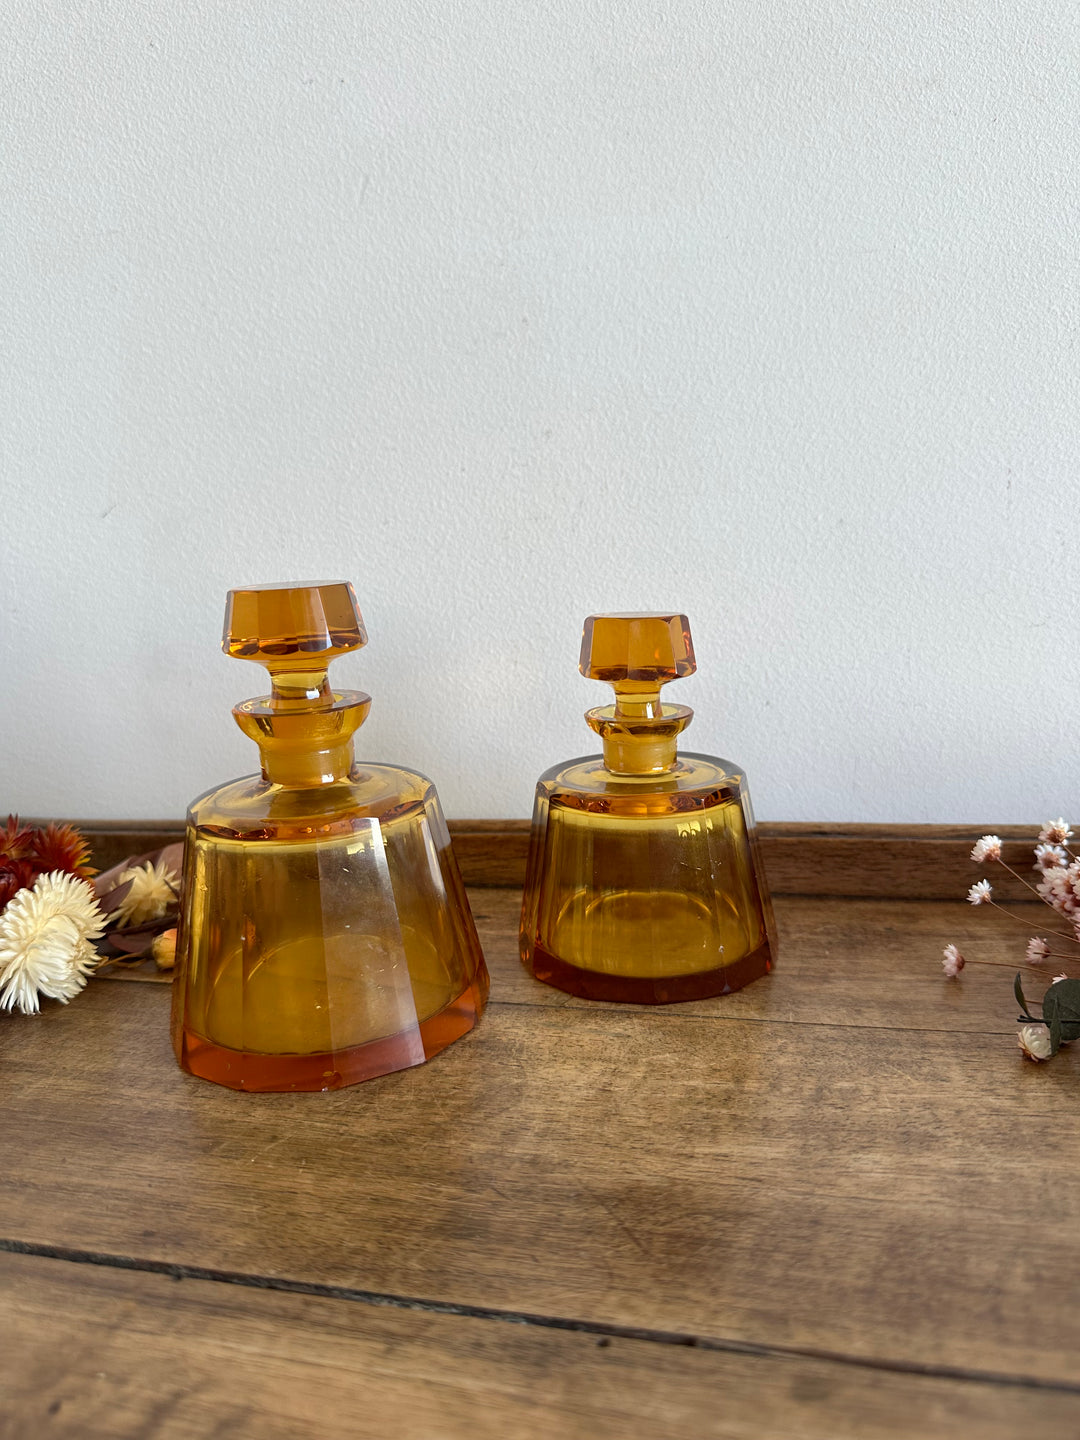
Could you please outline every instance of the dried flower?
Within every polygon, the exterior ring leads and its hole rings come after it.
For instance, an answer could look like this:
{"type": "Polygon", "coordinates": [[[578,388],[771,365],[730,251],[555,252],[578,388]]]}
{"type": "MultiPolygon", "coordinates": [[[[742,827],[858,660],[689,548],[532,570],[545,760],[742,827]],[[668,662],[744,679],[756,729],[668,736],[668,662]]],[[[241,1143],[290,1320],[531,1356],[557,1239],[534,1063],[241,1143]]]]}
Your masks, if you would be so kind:
{"type": "Polygon", "coordinates": [[[945,975],[950,978],[956,978],[964,967],[965,959],[954,944],[949,944],[944,948],[942,965],[945,975]]]}
{"type": "Polygon", "coordinates": [[[1054,976],[1051,982],[1052,984],[1056,984],[1069,978],[1067,974],[1063,972],[1061,974],[1054,976]]]}
{"type": "Polygon", "coordinates": [[[38,871],[32,860],[0,855],[0,911],[21,890],[32,885],[37,877],[38,871]]]}
{"type": "Polygon", "coordinates": [[[167,929],[154,937],[150,947],[150,954],[159,970],[170,970],[174,968],[176,955],[177,929],[167,929]]]}
{"type": "Polygon", "coordinates": [[[1050,950],[1046,940],[1038,937],[1033,937],[1029,940],[1026,952],[1027,963],[1034,965],[1043,963],[1049,956],[1050,950]]]}
{"type": "Polygon", "coordinates": [[[970,887],[967,897],[968,901],[975,906],[984,903],[990,903],[990,897],[992,893],[992,888],[989,882],[985,880],[981,880],[970,887]]]}
{"type": "Polygon", "coordinates": [[[1067,915],[1072,915],[1077,908],[1077,902],[1073,887],[1072,865],[1065,868],[1057,868],[1046,870],[1042,880],[1037,886],[1037,893],[1058,912],[1067,915]]]}
{"type": "Polygon", "coordinates": [[[18,891],[33,885],[40,875],[55,871],[64,871],[82,879],[88,879],[97,872],[89,865],[90,844],[73,826],[51,823],[45,828],[21,827],[17,816],[9,814],[6,825],[0,832],[0,911],[18,891]]]}
{"type": "Polygon", "coordinates": [[[28,858],[31,853],[33,832],[29,827],[20,828],[18,816],[9,814],[6,825],[0,833],[0,855],[13,860],[28,858]]]}
{"type": "Polygon", "coordinates": [[[89,863],[91,847],[88,840],[72,826],[51,823],[45,828],[32,831],[34,861],[42,872],[64,871],[82,879],[89,879],[97,872],[89,863]]]}
{"type": "Polygon", "coordinates": [[[1033,868],[1045,871],[1054,868],[1065,867],[1068,862],[1067,854],[1060,845],[1040,844],[1035,849],[1036,864],[1033,868]]]}
{"type": "Polygon", "coordinates": [[[0,1008],[34,1014],[39,1008],[39,993],[66,1002],[83,988],[96,957],[91,941],[103,932],[104,921],[90,884],[60,870],[38,877],[33,886],[18,892],[0,915],[0,1008]]]}
{"type": "Polygon", "coordinates": [[[978,863],[1001,860],[1002,840],[996,835],[988,834],[978,840],[971,852],[971,859],[978,863]]]}
{"type": "Polygon", "coordinates": [[[130,883],[130,889],[118,908],[108,916],[109,923],[116,922],[120,928],[149,924],[162,918],[176,899],[179,881],[175,873],[162,864],[154,865],[148,862],[144,865],[130,868],[121,873],[118,884],[130,883]]]}
{"type": "Polygon", "coordinates": [[[1040,842],[1048,842],[1055,845],[1065,844],[1073,833],[1064,818],[1060,818],[1047,824],[1040,830],[1038,838],[1040,842]]]}
{"type": "Polygon", "coordinates": [[[1051,1043],[1049,1031],[1045,1025],[1035,1023],[1022,1026],[1018,1032],[1018,1044],[1025,1057],[1030,1060],[1038,1062],[1049,1058],[1051,1053],[1051,1043]]]}

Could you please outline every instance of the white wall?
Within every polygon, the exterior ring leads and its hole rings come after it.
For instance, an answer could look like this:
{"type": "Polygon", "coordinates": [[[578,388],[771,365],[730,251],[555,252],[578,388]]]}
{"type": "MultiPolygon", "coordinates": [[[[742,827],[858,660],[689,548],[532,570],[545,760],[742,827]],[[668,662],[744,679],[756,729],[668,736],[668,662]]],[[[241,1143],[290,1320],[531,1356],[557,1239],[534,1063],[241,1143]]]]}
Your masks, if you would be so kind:
{"type": "Polygon", "coordinates": [[[2,494],[0,808],[80,817],[177,816],[193,794],[255,766],[228,706],[261,689],[261,673],[217,651],[224,592],[232,583],[352,577],[372,636],[336,677],[376,697],[359,753],[414,765],[435,777],[451,817],[527,815],[536,774],[595,745],[580,716],[604,691],[575,673],[580,620],[593,609],[684,608],[692,620],[701,672],[666,693],[699,711],[687,743],[746,765],[760,816],[773,819],[1014,821],[1079,810],[1080,649],[1074,632],[1080,574],[1080,10],[1074,0],[619,0],[325,3],[4,0],[0,54],[2,494]]]}

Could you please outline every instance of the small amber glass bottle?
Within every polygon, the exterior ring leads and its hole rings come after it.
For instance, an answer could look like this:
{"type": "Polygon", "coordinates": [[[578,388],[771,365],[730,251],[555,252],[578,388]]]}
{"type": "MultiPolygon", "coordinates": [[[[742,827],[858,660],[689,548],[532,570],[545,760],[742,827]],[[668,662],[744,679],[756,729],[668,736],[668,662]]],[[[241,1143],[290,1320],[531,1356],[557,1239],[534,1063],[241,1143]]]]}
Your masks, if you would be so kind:
{"type": "Polygon", "coordinates": [[[586,722],[603,740],[603,753],[549,769],[537,783],[521,928],[523,965],[539,980],[588,999],[655,1004],[706,997],[736,990],[771,970],[776,949],[773,922],[744,776],[732,763],[700,754],[677,753],[677,738],[693,717],[690,708],[660,704],[660,687],[696,669],[688,621],[682,614],[590,616],[585,622],[579,667],[583,675],[614,684],[615,705],[587,711],[586,722]]]}
{"type": "Polygon", "coordinates": [[[228,655],[257,662],[270,672],[272,693],[234,707],[235,721],[260,747],[263,771],[213,790],[195,800],[189,810],[173,1004],[173,1043],[181,1068],[206,1079],[248,1091],[328,1090],[422,1063],[474,1027],[487,999],[487,972],[435,789],[424,776],[399,767],[354,763],[353,735],[369,713],[369,695],[331,691],[326,670],[332,660],[368,642],[351,584],[234,589],[228,597],[223,647],[228,655]]]}

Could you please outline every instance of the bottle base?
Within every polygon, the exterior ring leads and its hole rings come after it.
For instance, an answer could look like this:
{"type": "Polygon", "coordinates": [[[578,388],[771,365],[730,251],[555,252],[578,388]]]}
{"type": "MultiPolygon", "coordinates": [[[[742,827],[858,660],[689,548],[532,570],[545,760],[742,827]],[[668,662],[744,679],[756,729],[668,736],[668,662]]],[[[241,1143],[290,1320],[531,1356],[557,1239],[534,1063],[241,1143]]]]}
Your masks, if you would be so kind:
{"type": "Polygon", "coordinates": [[[470,1031],[483,1013],[487,988],[479,976],[476,981],[439,1012],[420,1023],[417,1031],[407,1031],[342,1050],[313,1054],[268,1054],[240,1051],[218,1045],[184,1028],[180,1036],[176,1057],[182,1069],[195,1076],[232,1089],[255,1093],[278,1092],[316,1092],[340,1089],[426,1062],[470,1031]]]}
{"type": "Polygon", "coordinates": [[[769,973],[774,966],[768,941],[736,962],[708,970],[678,975],[636,976],[586,969],[572,964],[534,944],[531,961],[524,961],[525,967],[537,980],[583,999],[647,1005],[660,1005],[707,998],[731,993],[769,973]]]}

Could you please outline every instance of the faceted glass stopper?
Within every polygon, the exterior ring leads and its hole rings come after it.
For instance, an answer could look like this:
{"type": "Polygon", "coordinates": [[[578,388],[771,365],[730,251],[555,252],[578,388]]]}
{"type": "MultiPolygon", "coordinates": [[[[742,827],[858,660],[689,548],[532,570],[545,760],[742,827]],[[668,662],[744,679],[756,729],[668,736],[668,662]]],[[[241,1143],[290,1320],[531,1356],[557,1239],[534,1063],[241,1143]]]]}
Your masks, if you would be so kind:
{"type": "Polygon", "coordinates": [[[333,659],[364,646],[368,638],[351,583],[345,582],[300,585],[286,584],[234,589],[228,593],[222,647],[228,655],[261,663],[274,672],[325,670],[333,659]]]}
{"type": "Polygon", "coordinates": [[[584,623],[579,669],[584,676],[614,684],[617,690],[657,690],[663,684],[694,672],[696,665],[688,618],[682,614],[608,614],[588,617],[584,623]]]}
{"type": "Polygon", "coordinates": [[[641,774],[667,772],[676,762],[676,737],[690,723],[693,711],[683,706],[662,706],[659,693],[664,684],[694,672],[696,665],[688,619],[684,614],[614,614],[589,616],[584,623],[579,668],[582,674],[614,685],[615,707],[600,707],[586,713],[587,724],[603,738],[605,767],[616,773],[641,774]]]}
{"type": "Polygon", "coordinates": [[[332,690],[326,671],[333,660],[365,645],[368,638],[351,583],[345,582],[304,585],[284,584],[233,589],[228,593],[222,648],[228,655],[263,665],[270,672],[271,694],[243,702],[232,711],[242,730],[260,746],[265,777],[292,786],[322,783],[332,774],[347,773],[351,765],[352,735],[367,716],[372,700],[361,692],[332,690]]]}

